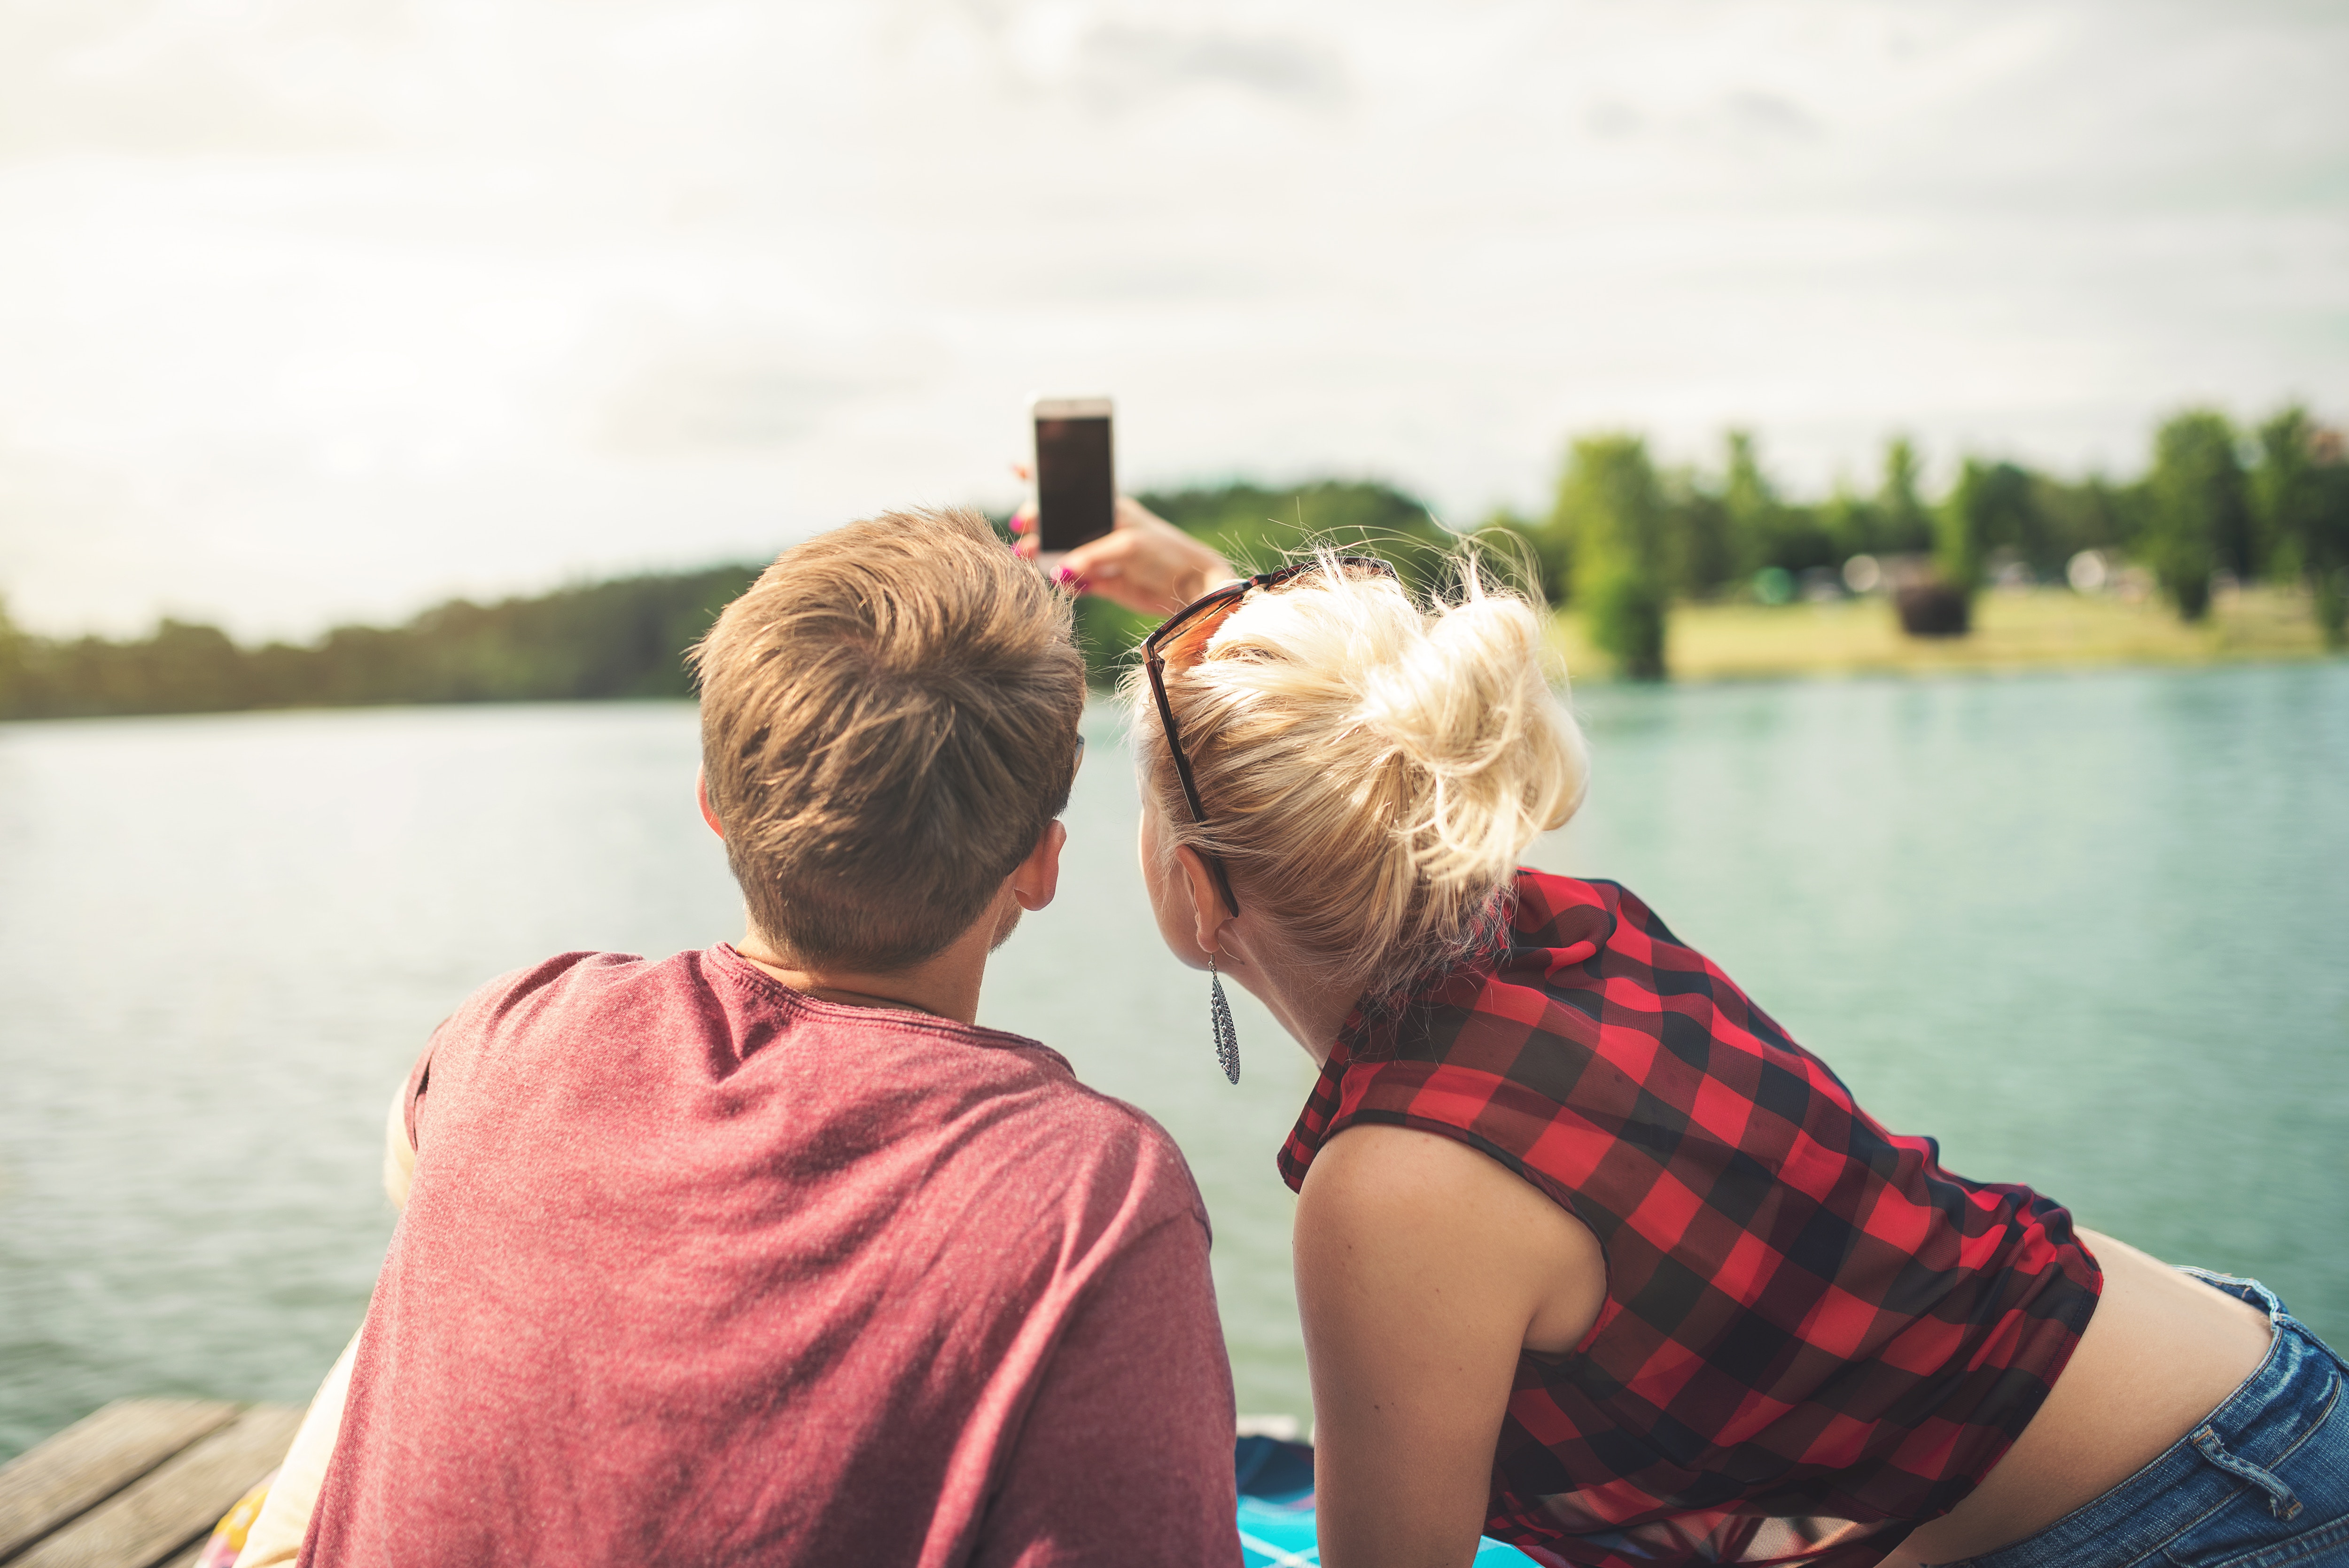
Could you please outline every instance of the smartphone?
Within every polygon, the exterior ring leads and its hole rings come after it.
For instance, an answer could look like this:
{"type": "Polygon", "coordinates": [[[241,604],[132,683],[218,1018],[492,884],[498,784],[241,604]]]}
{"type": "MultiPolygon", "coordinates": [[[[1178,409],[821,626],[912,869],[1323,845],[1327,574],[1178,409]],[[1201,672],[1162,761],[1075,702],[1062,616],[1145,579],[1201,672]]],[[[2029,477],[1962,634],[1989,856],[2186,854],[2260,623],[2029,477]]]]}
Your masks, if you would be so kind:
{"type": "Polygon", "coordinates": [[[1066,552],[1112,531],[1115,492],[1112,455],[1112,401],[1106,397],[1037,397],[1031,403],[1034,435],[1034,474],[1038,511],[1037,533],[1040,552],[1048,556],[1066,552]]]}

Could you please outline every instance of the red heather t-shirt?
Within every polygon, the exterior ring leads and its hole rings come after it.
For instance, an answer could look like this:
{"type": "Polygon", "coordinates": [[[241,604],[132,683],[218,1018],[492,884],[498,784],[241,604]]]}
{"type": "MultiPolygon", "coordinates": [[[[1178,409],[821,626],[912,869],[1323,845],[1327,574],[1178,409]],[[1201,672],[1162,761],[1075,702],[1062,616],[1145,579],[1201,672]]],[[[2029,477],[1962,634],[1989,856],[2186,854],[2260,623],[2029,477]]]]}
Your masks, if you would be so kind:
{"type": "Polygon", "coordinates": [[[358,1344],[346,1414],[301,1559],[304,1564],[676,1563],[1237,1564],[1232,1388],[1209,1276],[1205,1211],[1180,1152],[1147,1116],[1077,1083],[1064,1059],[1034,1041],[923,1015],[825,1004],[788,989],[723,945],[660,961],[574,953],[491,984],[437,1030],[410,1088],[416,1174],[358,1344]]]}

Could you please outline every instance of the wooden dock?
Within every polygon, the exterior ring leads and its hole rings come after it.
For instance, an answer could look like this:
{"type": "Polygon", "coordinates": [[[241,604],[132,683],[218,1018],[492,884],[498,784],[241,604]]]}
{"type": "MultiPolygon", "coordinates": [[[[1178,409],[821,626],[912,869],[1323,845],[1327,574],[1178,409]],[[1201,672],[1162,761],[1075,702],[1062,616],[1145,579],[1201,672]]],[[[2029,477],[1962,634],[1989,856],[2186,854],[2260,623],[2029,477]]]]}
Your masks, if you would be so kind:
{"type": "Polygon", "coordinates": [[[0,1568],[188,1568],[222,1515],[282,1460],[302,1416],[297,1407],[200,1400],[129,1398],[110,1403],[0,1468],[0,1568]]]}

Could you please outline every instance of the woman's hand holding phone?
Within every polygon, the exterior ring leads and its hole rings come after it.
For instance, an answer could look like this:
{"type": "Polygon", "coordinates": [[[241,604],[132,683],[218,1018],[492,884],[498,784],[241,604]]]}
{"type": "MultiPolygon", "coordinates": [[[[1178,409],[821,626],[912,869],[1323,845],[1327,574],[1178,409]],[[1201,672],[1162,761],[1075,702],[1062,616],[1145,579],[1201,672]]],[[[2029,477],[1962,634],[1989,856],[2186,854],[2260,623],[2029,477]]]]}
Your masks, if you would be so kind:
{"type": "MultiPolygon", "coordinates": [[[[1058,579],[1079,592],[1094,593],[1134,613],[1157,618],[1170,614],[1213,589],[1233,580],[1236,575],[1217,552],[1155,515],[1129,497],[1117,497],[1111,531],[1068,551],[1061,559],[1058,579]]],[[[1040,551],[1034,530],[1035,508],[1032,500],[1015,513],[1011,522],[1017,553],[1032,560],[1040,551]]]]}

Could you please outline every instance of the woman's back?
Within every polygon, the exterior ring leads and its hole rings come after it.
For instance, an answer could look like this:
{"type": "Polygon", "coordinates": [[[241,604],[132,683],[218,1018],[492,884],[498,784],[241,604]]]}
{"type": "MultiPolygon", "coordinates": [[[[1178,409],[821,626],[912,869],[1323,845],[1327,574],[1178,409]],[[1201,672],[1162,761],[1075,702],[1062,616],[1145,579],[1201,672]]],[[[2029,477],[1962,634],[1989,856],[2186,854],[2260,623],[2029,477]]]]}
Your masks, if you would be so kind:
{"type": "Polygon", "coordinates": [[[1350,1125],[1401,1125],[1459,1140],[1502,1161],[1585,1223],[1606,1253],[1607,1295],[1590,1331],[1568,1356],[1523,1357],[1495,1458],[1489,1523],[1519,1541],[1580,1545],[1572,1561],[1640,1561],[1695,1546],[1715,1562],[1875,1562],[1903,1525],[1947,1511],[1989,1471],[2041,1405],[2095,1308],[2099,1274],[2062,1208],[2023,1188],[1971,1183],[1940,1170],[1931,1140],[1889,1135],[1858,1109],[1840,1082],[1622,888],[1520,871],[1507,937],[1374,1026],[1359,1015],[1342,1034],[1280,1163],[1297,1187],[1322,1143],[1350,1125]]]}

